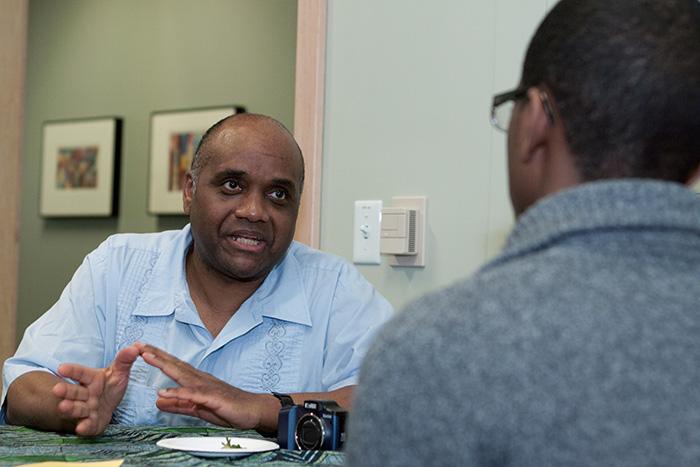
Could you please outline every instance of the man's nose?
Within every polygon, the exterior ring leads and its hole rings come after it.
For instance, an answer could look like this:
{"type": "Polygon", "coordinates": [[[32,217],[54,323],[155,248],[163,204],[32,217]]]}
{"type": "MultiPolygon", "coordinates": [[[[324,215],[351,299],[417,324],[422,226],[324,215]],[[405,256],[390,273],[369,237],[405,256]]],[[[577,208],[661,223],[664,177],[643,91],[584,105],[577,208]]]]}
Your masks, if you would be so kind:
{"type": "Polygon", "coordinates": [[[240,204],[236,207],[235,212],[236,217],[246,219],[252,222],[265,222],[269,220],[269,217],[266,210],[264,196],[254,193],[249,192],[240,198],[240,204]]]}

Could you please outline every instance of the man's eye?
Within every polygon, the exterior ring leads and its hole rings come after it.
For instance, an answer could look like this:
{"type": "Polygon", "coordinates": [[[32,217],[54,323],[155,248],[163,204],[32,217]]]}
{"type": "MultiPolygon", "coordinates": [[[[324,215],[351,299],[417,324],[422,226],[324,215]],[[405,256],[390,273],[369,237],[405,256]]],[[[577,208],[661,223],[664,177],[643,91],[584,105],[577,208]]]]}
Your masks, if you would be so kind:
{"type": "Polygon", "coordinates": [[[240,189],[240,185],[237,181],[233,180],[227,180],[223,185],[224,188],[229,191],[236,191],[240,189]]]}
{"type": "Polygon", "coordinates": [[[287,199],[287,192],[284,190],[274,190],[269,193],[269,196],[274,200],[283,200],[287,199]]]}

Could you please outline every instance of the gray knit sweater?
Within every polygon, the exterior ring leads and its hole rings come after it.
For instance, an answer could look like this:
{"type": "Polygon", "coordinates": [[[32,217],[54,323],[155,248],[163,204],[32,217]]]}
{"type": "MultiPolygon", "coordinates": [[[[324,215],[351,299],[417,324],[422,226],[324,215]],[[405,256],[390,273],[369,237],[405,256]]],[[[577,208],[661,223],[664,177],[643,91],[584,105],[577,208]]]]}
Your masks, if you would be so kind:
{"type": "Polygon", "coordinates": [[[520,218],[503,253],[470,278],[415,302],[386,327],[365,359],[349,427],[348,462],[354,466],[510,465],[515,466],[700,466],[700,197],[676,183],[629,180],[586,184],[541,200],[520,218]]]}

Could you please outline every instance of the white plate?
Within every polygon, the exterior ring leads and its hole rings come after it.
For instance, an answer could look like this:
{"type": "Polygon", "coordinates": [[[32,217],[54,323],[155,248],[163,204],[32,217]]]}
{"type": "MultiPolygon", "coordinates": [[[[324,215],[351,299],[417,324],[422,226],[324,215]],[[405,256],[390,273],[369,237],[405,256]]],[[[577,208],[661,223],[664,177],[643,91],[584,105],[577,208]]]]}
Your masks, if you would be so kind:
{"type": "Polygon", "coordinates": [[[226,441],[226,437],[178,437],[176,438],[169,438],[161,440],[156,443],[159,447],[189,452],[191,454],[202,457],[240,457],[250,455],[256,453],[280,449],[277,443],[265,440],[250,438],[229,437],[231,444],[238,444],[242,448],[224,448],[223,445],[226,441]]]}

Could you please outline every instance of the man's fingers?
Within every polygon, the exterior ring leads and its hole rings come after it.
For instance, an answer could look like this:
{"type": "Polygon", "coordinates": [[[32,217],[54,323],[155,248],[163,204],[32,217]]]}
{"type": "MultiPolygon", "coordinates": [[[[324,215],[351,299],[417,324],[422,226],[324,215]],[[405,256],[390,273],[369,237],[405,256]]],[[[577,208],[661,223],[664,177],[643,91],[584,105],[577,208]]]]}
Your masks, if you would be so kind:
{"type": "Polygon", "coordinates": [[[53,394],[57,397],[63,399],[81,401],[87,401],[89,396],[89,391],[84,387],[79,385],[73,384],[66,382],[58,382],[52,389],[53,394]]]}
{"type": "Polygon", "coordinates": [[[195,404],[193,402],[186,399],[163,399],[164,403],[172,407],[177,407],[183,410],[190,409],[194,408],[195,404]]]}
{"type": "Polygon", "coordinates": [[[204,374],[186,363],[152,346],[145,344],[141,344],[140,348],[142,358],[149,364],[159,369],[168,376],[182,386],[187,386],[200,382],[204,374]]]}
{"type": "Polygon", "coordinates": [[[144,344],[141,350],[140,348],[142,356],[146,356],[150,357],[153,361],[159,365],[163,366],[167,365],[172,366],[177,366],[181,364],[187,365],[177,358],[168,353],[150,345],[144,344]]]}
{"type": "Polygon", "coordinates": [[[117,372],[129,372],[133,364],[138,357],[140,352],[139,348],[134,345],[131,345],[119,351],[115,357],[112,365],[112,369],[117,372]]]}
{"type": "Polygon", "coordinates": [[[92,381],[96,373],[102,370],[98,370],[77,364],[63,364],[58,367],[58,373],[62,376],[79,382],[88,386],[92,381]]]}
{"type": "Polygon", "coordinates": [[[155,405],[162,411],[172,413],[196,417],[214,424],[222,426],[231,426],[227,421],[213,413],[207,408],[200,405],[194,404],[187,400],[172,398],[158,398],[155,405]]]}
{"type": "Polygon", "coordinates": [[[96,422],[89,418],[85,418],[76,425],[75,430],[76,434],[80,436],[94,436],[99,434],[96,429],[96,422]]]}
{"type": "Polygon", "coordinates": [[[176,388],[172,388],[162,389],[158,391],[159,397],[165,399],[176,399],[180,401],[187,401],[192,404],[200,405],[205,407],[209,407],[212,409],[216,409],[220,404],[216,404],[212,394],[208,394],[195,388],[178,387],[176,388]]]}
{"type": "Polygon", "coordinates": [[[156,406],[162,411],[186,415],[195,416],[194,411],[195,405],[187,400],[183,400],[171,398],[170,399],[164,398],[158,398],[156,401],[156,406]]]}
{"type": "Polygon", "coordinates": [[[87,405],[83,402],[77,402],[70,400],[62,400],[58,405],[58,409],[60,413],[63,418],[76,420],[88,417],[90,413],[90,410],[87,405]]]}
{"type": "Polygon", "coordinates": [[[157,355],[148,351],[140,353],[145,362],[152,366],[156,367],[162,371],[164,371],[163,368],[166,364],[166,362],[158,357],[157,355]]]}
{"type": "Polygon", "coordinates": [[[115,408],[121,400],[127,385],[130,370],[133,363],[139,356],[139,349],[132,345],[119,351],[111,365],[107,368],[91,368],[76,364],[61,364],[57,371],[59,375],[78,382],[74,384],[64,381],[55,384],[51,389],[53,395],[59,398],[57,409],[59,416],[67,420],[72,420],[76,422],[75,433],[81,436],[94,436],[100,434],[108,423],[115,408]]]}
{"type": "Polygon", "coordinates": [[[153,354],[155,357],[164,362],[171,362],[179,360],[170,354],[156,347],[149,344],[141,343],[135,343],[134,347],[138,348],[141,354],[148,353],[153,354]]]}
{"type": "Polygon", "coordinates": [[[197,392],[196,389],[179,387],[175,387],[171,388],[167,388],[161,389],[158,392],[159,397],[168,398],[188,400],[191,400],[193,395],[197,392]]]}

